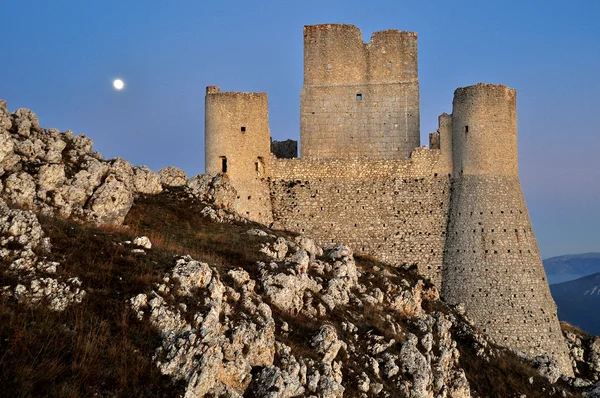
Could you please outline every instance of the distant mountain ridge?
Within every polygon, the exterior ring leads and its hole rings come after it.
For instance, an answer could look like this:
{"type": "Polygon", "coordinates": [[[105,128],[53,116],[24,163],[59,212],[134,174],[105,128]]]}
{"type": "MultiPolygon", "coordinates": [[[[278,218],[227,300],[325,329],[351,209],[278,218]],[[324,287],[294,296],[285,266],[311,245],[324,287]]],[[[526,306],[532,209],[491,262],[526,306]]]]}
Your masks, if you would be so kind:
{"type": "Polygon", "coordinates": [[[600,308],[600,272],[571,281],[552,285],[550,287],[552,295],[558,307],[558,316],[561,321],[565,321],[582,329],[589,333],[600,335],[600,318],[598,315],[600,308]]]}
{"type": "Polygon", "coordinates": [[[596,252],[587,253],[563,255],[549,258],[542,261],[550,284],[555,284],[577,279],[582,277],[600,272],[600,253],[596,252]]]}

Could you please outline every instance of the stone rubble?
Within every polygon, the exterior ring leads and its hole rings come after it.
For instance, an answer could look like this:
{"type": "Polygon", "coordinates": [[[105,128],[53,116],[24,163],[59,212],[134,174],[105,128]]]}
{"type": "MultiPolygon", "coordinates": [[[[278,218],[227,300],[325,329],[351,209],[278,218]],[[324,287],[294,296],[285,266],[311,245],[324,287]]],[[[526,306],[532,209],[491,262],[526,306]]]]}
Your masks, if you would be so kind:
{"type": "Polygon", "coordinates": [[[87,293],[81,288],[82,283],[78,277],[67,277],[57,274],[60,264],[56,262],[51,262],[39,257],[37,253],[50,253],[51,245],[49,239],[45,236],[36,216],[32,211],[15,209],[11,209],[4,200],[0,199],[0,272],[6,272],[16,277],[18,282],[16,286],[8,285],[0,287],[0,294],[12,296],[18,301],[33,305],[44,303],[53,311],[63,311],[70,305],[80,303],[87,293]],[[9,264],[5,268],[4,264],[9,264]]]}

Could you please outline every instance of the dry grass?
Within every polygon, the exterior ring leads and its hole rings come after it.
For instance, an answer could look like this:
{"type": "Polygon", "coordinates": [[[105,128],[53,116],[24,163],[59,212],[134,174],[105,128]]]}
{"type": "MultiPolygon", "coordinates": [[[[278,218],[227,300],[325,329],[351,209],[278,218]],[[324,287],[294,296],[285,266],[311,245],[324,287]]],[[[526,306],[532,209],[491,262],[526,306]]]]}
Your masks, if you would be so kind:
{"type": "MultiPolygon", "coordinates": [[[[58,219],[40,217],[40,221],[54,246],[49,260],[60,262],[59,273],[65,276],[79,276],[88,295],[80,305],[72,306],[62,313],[56,313],[40,307],[30,308],[7,298],[0,298],[0,397],[27,397],[42,396],[67,397],[173,397],[182,395],[184,387],[161,375],[151,359],[160,342],[157,331],[144,322],[139,322],[129,310],[126,300],[142,292],[149,292],[173,266],[173,255],[191,254],[196,259],[227,268],[242,267],[256,278],[256,262],[269,260],[257,248],[268,239],[244,234],[247,230],[259,226],[251,224],[215,224],[200,214],[203,206],[180,191],[172,190],[159,195],[139,197],[126,219],[126,226],[96,228],[58,219]],[[130,247],[118,244],[142,235],[148,236],[154,245],[144,257],[131,254],[130,247]]],[[[552,388],[528,366],[511,353],[492,359],[489,363],[475,355],[473,342],[458,338],[461,361],[473,390],[478,396],[507,397],[525,394],[529,397],[541,396],[542,388],[552,388]],[[530,376],[534,376],[534,384],[527,382],[530,376]]],[[[402,341],[402,335],[391,335],[385,321],[386,308],[354,308],[350,306],[339,308],[318,321],[294,314],[286,314],[272,307],[276,325],[288,322],[290,331],[284,334],[277,326],[277,339],[290,346],[295,355],[319,359],[310,347],[310,339],[324,322],[332,324],[346,341],[352,337],[342,329],[342,322],[351,321],[364,333],[369,331],[402,341]]],[[[413,287],[419,277],[414,270],[395,269],[368,258],[357,257],[357,266],[375,277],[361,277],[361,283],[383,288],[382,271],[394,284],[406,279],[413,287]]],[[[358,396],[355,376],[365,370],[371,379],[386,384],[363,365],[340,354],[347,382],[345,396],[358,396]]],[[[0,284],[13,286],[18,282],[13,276],[0,272],[0,284]]],[[[426,303],[430,311],[449,312],[444,303],[426,303]]],[[[413,326],[409,319],[398,316],[395,320],[408,332],[413,326]]],[[[367,354],[367,342],[359,342],[357,355],[367,354]]],[[[398,351],[402,344],[397,344],[389,350],[398,351]]]]}

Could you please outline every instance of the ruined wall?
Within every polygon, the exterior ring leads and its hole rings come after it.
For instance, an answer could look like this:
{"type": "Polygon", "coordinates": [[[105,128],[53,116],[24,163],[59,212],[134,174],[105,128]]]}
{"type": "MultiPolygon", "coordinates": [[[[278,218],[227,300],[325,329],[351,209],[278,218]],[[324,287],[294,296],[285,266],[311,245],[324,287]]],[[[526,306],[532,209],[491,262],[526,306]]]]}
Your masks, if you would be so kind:
{"type": "Polygon", "coordinates": [[[395,265],[416,264],[422,274],[440,286],[442,264],[450,190],[447,170],[438,170],[439,151],[429,151],[419,147],[413,154],[412,159],[381,159],[377,160],[360,158],[344,159],[275,159],[272,164],[271,190],[275,227],[305,233],[327,247],[340,241],[350,245],[357,254],[370,255],[382,261],[395,265]]]}
{"type": "Polygon", "coordinates": [[[419,124],[419,91],[417,61],[417,33],[392,30],[373,33],[370,42],[365,44],[359,29],[352,25],[327,24],[304,27],[304,84],[301,94],[301,157],[306,158],[325,158],[367,156],[373,158],[407,158],[412,150],[420,145],[419,124]]]}
{"type": "Polygon", "coordinates": [[[268,121],[268,102],[266,93],[221,92],[217,86],[209,86],[206,91],[205,108],[205,169],[207,174],[213,175],[220,172],[226,173],[239,194],[236,204],[236,211],[252,220],[268,224],[272,219],[268,185],[266,181],[270,168],[270,135],[268,121]]]}
{"type": "Polygon", "coordinates": [[[284,141],[280,141],[272,140],[271,143],[271,151],[273,155],[277,158],[298,158],[298,142],[294,140],[288,139],[284,141]]]}
{"type": "Polygon", "coordinates": [[[550,293],[538,248],[521,190],[516,163],[516,91],[503,86],[481,84],[456,90],[453,104],[452,131],[455,177],[452,184],[449,221],[443,265],[442,297],[450,303],[464,303],[469,317],[496,343],[533,355],[548,354],[557,359],[562,372],[572,375],[572,370],[556,313],[556,307],[550,293]]]}

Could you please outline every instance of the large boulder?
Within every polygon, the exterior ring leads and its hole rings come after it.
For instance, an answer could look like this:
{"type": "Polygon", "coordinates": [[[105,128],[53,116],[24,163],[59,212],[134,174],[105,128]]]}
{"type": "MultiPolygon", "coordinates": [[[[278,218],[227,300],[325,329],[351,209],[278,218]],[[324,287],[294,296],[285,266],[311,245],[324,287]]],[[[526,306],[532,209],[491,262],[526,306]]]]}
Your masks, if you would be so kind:
{"type": "Polygon", "coordinates": [[[183,186],[187,183],[187,178],[185,172],[177,167],[172,166],[168,166],[159,170],[160,181],[162,185],[168,187],[178,187],[183,186]]]}
{"type": "Polygon", "coordinates": [[[134,175],[133,176],[135,191],[140,193],[147,194],[157,194],[163,191],[162,190],[161,179],[159,175],[146,166],[134,166],[133,171],[134,175]]]}
{"type": "Polygon", "coordinates": [[[122,224],[133,203],[134,198],[133,193],[123,182],[118,180],[115,176],[111,175],[105,181],[90,198],[88,208],[91,212],[92,219],[97,224],[106,224],[117,225],[122,224]]]}
{"type": "Polygon", "coordinates": [[[3,194],[5,198],[14,203],[22,206],[31,207],[33,206],[33,202],[36,195],[36,185],[33,177],[30,174],[23,172],[11,174],[5,181],[5,185],[3,194]]]}
{"type": "Polygon", "coordinates": [[[12,128],[15,129],[17,134],[23,137],[29,137],[32,131],[40,131],[39,121],[37,117],[30,109],[20,108],[13,113],[12,118],[12,128]]]}

